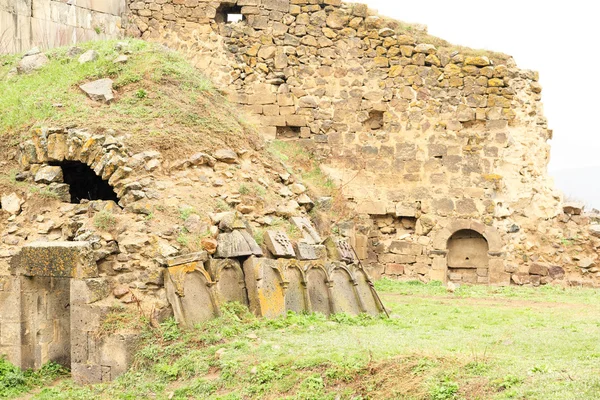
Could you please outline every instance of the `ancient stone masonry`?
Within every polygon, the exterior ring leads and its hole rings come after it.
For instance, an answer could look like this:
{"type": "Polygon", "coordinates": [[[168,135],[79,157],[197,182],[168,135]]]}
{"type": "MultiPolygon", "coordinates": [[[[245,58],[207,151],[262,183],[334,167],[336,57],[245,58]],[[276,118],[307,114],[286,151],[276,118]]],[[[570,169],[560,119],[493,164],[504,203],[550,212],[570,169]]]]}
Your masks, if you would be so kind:
{"type": "Polygon", "coordinates": [[[127,9],[126,0],[73,0],[69,1],[55,0],[0,0],[0,53],[11,53],[28,51],[35,46],[44,49],[87,41],[118,37],[122,35],[122,19],[127,9]]]}
{"type": "Polygon", "coordinates": [[[30,187],[28,195],[13,193],[2,196],[2,217],[7,216],[0,255],[0,352],[22,368],[37,368],[51,360],[70,367],[76,382],[91,383],[112,380],[130,366],[140,330],[106,331],[104,325],[111,313],[129,311],[156,323],[172,315],[183,326],[190,327],[220,315],[221,306],[231,301],[246,305],[259,316],[276,317],[288,312],[359,313],[380,314],[384,309],[374,290],[371,278],[349,253],[349,243],[343,238],[327,240],[328,248],[306,214],[313,206],[305,187],[282,167],[260,162],[255,152],[224,149],[166,161],[158,150],[133,153],[125,143],[126,134],[109,131],[95,135],[83,129],[44,128],[33,131],[30,139],[21,143],[15,156],[20,166],[14,180],[30,187]],[[279,226],[297,227],[298,236],[291,239],[279,226]],[[192,251],[190,240],[203,250],[192,251]],[[203,213],[189,205],[209,208],[203,213]]]}
{"type": "MultiPolygon", "coordinates": [[[[331,0],[236,0],[207,2],[149,1],[129,2],[132,15],[129,32],[181,50],[225,90],[232,101],[254,116],[267,139],[298,140],[321,157],[322,168],[344,188],[344,195],[360,217],[345,232],[374,276],[448,280],[470,283],[521,284],[534,262],[561,266],[564,256],[546,245],[548,234],[558,241],[565,226],[555,218],[562,215],[560,198],[546,172],[551,134],[543,114],[538,73],[518,69],[513,59],[505,55],[456,47],[427,35],[421,26],[410,26],[375,14],[364,5],[331,0]],[[448,257],[470,242],[453,237],[459,233],[479,237],[482,265],[448,271],[448,257]],[[226,23],[229,12],[242,14],[242,22],[226,23]],[[494,246],[482,232],[493,230],[494,246]]],[[[555,278],[536,275],[532,281],[546,283],[555,278]]]]}

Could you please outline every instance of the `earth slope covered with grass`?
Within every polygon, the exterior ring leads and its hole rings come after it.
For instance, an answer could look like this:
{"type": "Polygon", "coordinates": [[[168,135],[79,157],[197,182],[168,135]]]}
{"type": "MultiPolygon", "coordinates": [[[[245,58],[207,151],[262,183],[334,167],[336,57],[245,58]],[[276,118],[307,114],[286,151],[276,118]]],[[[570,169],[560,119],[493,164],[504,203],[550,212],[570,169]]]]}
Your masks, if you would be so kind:
{"type": "MultiPolygon", "coordinates": [[[[462,287],[452,294],[438,284],[404,283],[382,280],[377,285],[391,313],[391,318],[354,317],[335,315],[329,320],[319,315],[291,315],[273,320],[257,319],[241,306],[232,304],[225,311],[223,317],[190,330],[182,330],[170,319],[155,329],[146,328],[143,341],[131,371],[110,384],[81,387],[64,378],[40,390],[37,377],[17,387],[22,392],[33,390],[30,399],[132,399],[145,398],[168,399],[401,399],[428,400],[475,399],[536,399],[543,400],[597,399],[600,393],[600,353],[599,294],[591,289],[462,287]]],[[[4,395],[15,395],[0,384],[4,395]]]]}

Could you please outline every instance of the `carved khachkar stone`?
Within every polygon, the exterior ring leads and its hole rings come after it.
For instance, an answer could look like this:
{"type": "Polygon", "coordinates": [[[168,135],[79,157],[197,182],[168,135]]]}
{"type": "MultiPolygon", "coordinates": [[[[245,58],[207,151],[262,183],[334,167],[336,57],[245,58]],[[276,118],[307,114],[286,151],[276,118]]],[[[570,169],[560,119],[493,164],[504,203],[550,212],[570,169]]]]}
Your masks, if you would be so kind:
{"type": "Polygon", "coordinates": [[[328,255],[330,259],[336,261],[340,261],[348,263],[354,263],[356,260],[354,252],[352,248],[346,239],[342,238],[337,238],[329,237],[325,242],[325,247],[326,245],[328,255]]]}
{"type": "Polygon", "coordinates": [[[296,256],[292,243],[288,237],[284,232],[278,231],[266,231],[265,234],[265,243],[268,249],[274,257],[279,258],[292,258],[296,256]]]}

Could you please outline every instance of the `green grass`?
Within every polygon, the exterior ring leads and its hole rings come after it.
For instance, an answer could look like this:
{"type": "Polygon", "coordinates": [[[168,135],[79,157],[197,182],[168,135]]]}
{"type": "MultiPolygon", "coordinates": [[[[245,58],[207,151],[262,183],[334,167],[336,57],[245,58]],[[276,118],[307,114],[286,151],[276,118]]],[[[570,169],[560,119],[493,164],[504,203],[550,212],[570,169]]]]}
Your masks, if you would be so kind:
{"type": "Polygon", "coordinates": [[[102,210],[94,216],[94,226],[99,229],[104,231],[109,230],[115,228],[117,224],[117,220],[111,211],[106,210],[102,210]]]}
{"type": "Polygon", "coordinates": [[[132,369],[113,383],[76,388],[68,379],[33,396],[38,399],[131,399],[152,397],[158,399],[403,399],[438,400],[461,399],[538,399],[542,400],[598,399],[600,395],[600,294],[592,289],[462,287],[450,294],[440,284],[402,283],[382,279],[376,284],[392,318],[360,316],[356,317],[340,314],[327,319],[320,315],[290,315],[273,320],[257,319],[240,305],[230,304],[224,308],[223,317],[198,326],[191,330],[181,330],[173,320],[168,320],[157,329],[146,330],[132,369]]]}
{"type": "Polygon", "coordinates": [[[85,50],[94,49],[100,54],[98,60],[81,65],[76,58],[67,58],[68,48],[58,48],[47,52],[50,62],[40,70],[29,74],[8,77],[9,71],[18,64],[19,56],[0,56],[0,133],[18,136],[33,128],[44,126],[62,126],[75,125],[91,129],[124,131],[132,134],[130,146],[142,148],[154,147],[160,150],[167,150],[177,145],[179,153],[190,145],[201,147],[208,145],[225,144],[242,139],[243,134],[250,134],[248,128],[215,89],[209,80],[177,53],[153,44],[138,40],[129,40],[128,49],[132,52],[126,64],[116,64],[112,61],[120,54],[115,48],[117,40],[88,42],[78,45],[85,50]],[[110,105],[101,105],[88,99],[78,86],[85,82],[108,77],[113,80],[116,98],[110,105]]]}
{"type": "Polygon", "coordinates": [[[299,170],[303,179],[310,187],[318,190],[323,195],[331,195],[336,187],[333,181],[321,170],[319,162],[315,159],[313,155],[298,143],[288,141],[274,140],[269,143],[268,151],[277,158],[289,165],[293,166],[299,170]]]}
{"type": "Polygon", "coordinates": [[[0,398],[10,398],[18,396],[22,394],[51,383],[57,379],[66,375],[69,372],[59,365],[54,363],[49,363],[45,365],[39,370],[34,372],[30,370],[26,371],[22,371],[7,362],[4,357],[0,357],[0,398]]]}

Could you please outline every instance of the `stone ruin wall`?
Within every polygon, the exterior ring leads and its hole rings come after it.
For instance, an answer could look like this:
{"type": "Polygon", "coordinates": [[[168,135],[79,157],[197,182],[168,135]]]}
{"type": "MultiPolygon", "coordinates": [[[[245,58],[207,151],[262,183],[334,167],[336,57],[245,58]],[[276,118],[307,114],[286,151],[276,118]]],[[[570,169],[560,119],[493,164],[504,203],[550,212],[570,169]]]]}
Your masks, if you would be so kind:
{"type": "Polygon", "coordinates": [[[82,129],[43,128],[34,130],[31,139],[21,143],[14,157],[21,165],[15,181],[27,184],[43,197],[2,194],[2,222],[0,258],[0,353],[22,368],[37,368],[51,360],[70,366],[74,380],[80,383],[106,382],[125,372],[131,362],[139,337],[139,331],[132,329],[107,331],[105,324],[109,314],[127,310],[156,324],[170,316],[183,326],[193,326],[219,316],[221,307],[227,302],[236,301],[247,306],[258,316],[277,317],[289,311],[378,315],[384,311],[367,271],[358,264],[345,239],[320,236],[306,215],[313,201],[308,198],[306,188],[280,166],[264,163],[256,151],[220,149],[210,154],[198,153],[183,159],[167,160],[157,151],[132,152],[116,132],[94,134],[82,129]],[[79,201],[71,185],[72,164],[87,166],[89,174],[79,178],[91,179],[94,175],[107,183],[114,192],[114,200],[104,199],[79,201]],[[275,199],[261,208],[251,196],[243,196],[233,188],[255,181],[264,187],[263,197],[275,199]],[[208,192],[230,205],[220,212],[200,212],[208,201],[197,197],[208,192]],[[181,232],[202,236],[202,251],[191,250],[179,240],[181,232]],[[284,229],[293,223],[299,235],[290,239],[284,229]],[[261,247],[253,234],[261,228],[264,234],[261,247]],[[98,223],[103,216],[113,218],[110,225],[98,223]],[[194,211],[184,219],[180,213],[187,208],[194,211]],[[274,225],[275,217],[289,225],[274,225]],[[290,191],[286,196],[275,194],[283,190],[290,191]]]}
{"type": "Polygon", "coordinates": [[[127,9],[126,0],[72,0],[68,2],[64,0],[0,0],[0,53],[15,53],[28,51],[34,47],[45,49],[92,40],[100,40],[122,36],[122,19],[127,9]]]}
{"type": "Polygon", "coordinates": [[[401,278],[499,284],[542,284],[565,278],[565,263],[578,264],[549,242],[585,229],[588,219],[563,213],[560,197],[546,172],[552,133],[543,114],[538,73],[518,69],[510,56],[453,47],[427,35],[423,31],[377,15],[363,5],[329,0],[145,1],[130,1],[132,17],[127,33],[160,42],[185,53],[238,104],[251,114],[267,139],[295,140],[314,150],[321,157],[324,170],[344,187],[344,195],[359,217],[351,224],[343,225],[341,231],[349,238],[374,276],[396,276],[401,278]],[[469,266],[448,273],[448,239],[463,229],[482,236],[487,243],[488,263],[480,268],[469,266]],[[227,12],[243,14],[242,23],[224,23],[227,12]]]}

